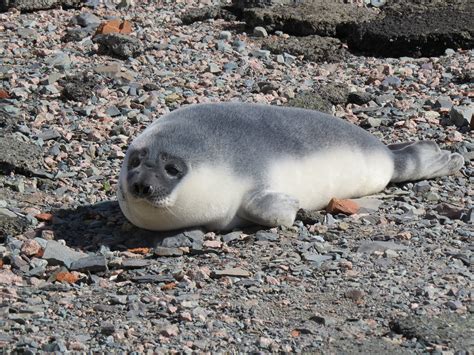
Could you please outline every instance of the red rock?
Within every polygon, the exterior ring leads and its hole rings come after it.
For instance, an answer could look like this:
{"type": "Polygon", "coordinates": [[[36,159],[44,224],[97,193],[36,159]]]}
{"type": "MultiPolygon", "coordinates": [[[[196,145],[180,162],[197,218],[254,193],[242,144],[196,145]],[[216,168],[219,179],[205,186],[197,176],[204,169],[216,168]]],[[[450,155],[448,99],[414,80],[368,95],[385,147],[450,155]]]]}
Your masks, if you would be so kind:
{"type": "Polygon", "coordinates": [[[10,97],[9,93],[5,90],[4,89],[0,89],[0,99],[6,99],[10,98],[10,97]]]}
{"type": "Polygon", "coordinates": [[[56,281],[68,283],[75,283],[80,278],[76,275],[78,274],[67,272],[59,272],[56,276],[56,281]]]}
{"type": "Polygon", "coordinates": [[[132,32],[132,27],[130,22],[126,20],[123,21],[119,19],[114,19],[103,23],[97,28],[96,35],[101,34],[119,33],[124,34],[128,34],[132,32]]]}
{"type": "Polygon", "coordinates": [[[171,282],[166,284],[161,287],[161,290],[165,291],[166,290],[171,290],[175,288],[177,284],[175,282],[171,282]]]}
{"type": "Polygon", "coordinates": [[[127,250],[128,252],[136,254],[140,254],[145,255],[150,253],[150,248],[146,248],[145,247],[141,248],[132,248],[127,250]]]}
{"type": "Polygon", "coordinates": [[[359,205],[355,202],[353,200],[345,199],[340,199],[332,198],[327,207],[326,208],[327,212],[334,214],[341,213],[348,215],[351,215],[357,213],[359,209],[359,205]]]}
{"type": "Polygon", "coordinates": [[[24,241],[21,247],[21,252],[25,255],[29,257],[33,256],[37,256],[41,253],[42,249],[40,244],[35,240],[32,239],[24,241]]]}
{"type": "Polygon", "coordinates": [[[299,337],[301,333],[299,330],[295,329],[291,331],[291,336],[294,337],[299,337]]]}
{"type": "Polygon", "coordinates": [[[53,215],[49,213],[41,213],[36,215],[35,214],[35,218],[39,220],[39,221],[50,222],[53,220],[53,215]]]}

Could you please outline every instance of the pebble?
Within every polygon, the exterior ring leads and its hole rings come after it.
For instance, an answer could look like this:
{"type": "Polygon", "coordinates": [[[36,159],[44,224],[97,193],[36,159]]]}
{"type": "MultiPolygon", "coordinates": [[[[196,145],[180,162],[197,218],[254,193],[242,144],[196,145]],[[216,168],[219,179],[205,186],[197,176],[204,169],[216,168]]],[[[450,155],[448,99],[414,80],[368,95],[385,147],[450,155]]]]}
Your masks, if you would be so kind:
{"type": "Polygon", "coordinates": [[[258,231],[255,236],[258,242],[259,241],[263,241],[268,242],[277,241],[279,238],[278,234],[274,233],[267,232],[263,231],[258,231]]]}
{"type": "Polygon", "coordinates": [[[98,26],[101,22],[100,18],[99,18],[93,14],[89,13],[81,13],[73,18],[71,22],[76,23],[80,26],[83,27],[87,27],[92,25],[96,25],[98,26]]]}
{"type": "Polygon", "coordinates": [[[414,186],[414,191],[418,193],[423,193],[427,192],[431,190],[431,186],[429,182],[425,180],[423,181],[417,182],[414,186]]]}
{"type": "Polygon", "coordinates": [[[237,52],[241,53],[245,51],[246,49],[246,43],[240,40],[235,40],[232,44],[232,45],[237,52]]]}
{"type": "Polygon", "coordinates": [[[49,65],[63,70],[64,70],[68,69],[71,65],[72,62],[68,54],[61,52],[60,52],[45,59],[47,65],[49,65]]]}
{"type": "Polygon", "coordinates": [[[216,64],[212,63],[210,63],[208,67],[209,72],[214,73],[219,73],[221,72],[221,68],[216,64]]]}
{"type": "Polygon", "coordinates": [[[438,194],[434,192],[428,192],[425,197],[429,201],[438,201],[440,198],[439,194],[438,194]]]}
{"type": "Polygon", "coordinates": [[[453,124],[457,126],[458,127],[468,126],[472,124],[472,122],[474,114],[474,105],[470,106],[453,106],[450,111],[448,124],[453,124]]]}
{"type": "Polygon", "coordinates": [[[252,55],[257,58],[266,59],[270,59],[271,54],[272,53],[268,50],[259,49],[259,50],[252,51],[252,55]]]}
{"type": "Polygon", "coordinates": [[[359,105],[363,105],[368,103],[372,100],[372,96],[371,94],[367,92],[363,92],[359,91],[360,92],[350,92],[348,95],[348,101],[349,103],[353,103],[359,105]]]}
{"type": "Polygon", "coordinates": [[[53,265],[63,265],[70,269],[72,263],[86,256],[84,253],[76,251],[58,242],[53,240],[49,240],[44,248],[44,252],[42,258],[48,261],[48,264],[53,265]]]}
{"type": "Polygon", "coordinates": [[[118,116],[121,115],[121,111],[114,105],[107,108],[106,113],[108,115],[112,117],[118,116]]]}
{"type": "Polygon", "coordinates": [[[94,37],[94,42],[99,43],[99,51],[104,53],[108,53],[119,58],[126,59],[131,57],[135,57],[143,53],[144,50],[143,45],[139,39],[127,35],[116,33],[111,33],[109,34],[104,34],[98,35],[94,37]]]}
{"type": "Polygon", "coordinates": [[[78,271],[83,272],[89,271],[90,272],[98,272],[107,270],[107,265],[106,258],[101,255],[99,256],[90,256],[73,261],[70,266],[70,270],[78,271]]]}
{"type": "Polygon", "coordinates": [[[219,35],[219,39],[223,40],[230,41],[232,37],[232,35],[230,31],[221,31],[219,35]]]}
{"type": "Polygon", "coordinates": [[[401,79],[397,77],[391,76],[387,76],[382,82],[382,86],[387,87],[400,87],[401,85],[401,79]]]}
{"type": "Polygon", "coordinates": [[[227,234],[226,234],[222,236],[222,239],[224,243],[229,243],[236,240],[240,240],[241,238],[242,233],[240,232],[232,232],[227,234]]]}
{"type": "Polygon", "coordinates": [[[332,260],[333,259],[332,256],[328,255],[320,255],[313,253],[305,253],[302,255],[305,260],[309,261],[319,267],[323,262],[332,260]]]}
{"type": "Polygon", "coordinates": [[[253,32],[254,36],[259,37],[267,37],[268,35],[268,34],[265,28],[258,26],[254,28],[253,32]]]}
{"type": "Polygon", "coordinates": [[[25,255],[29,257],[39,254],[42,249],[40,244],[35,240],[34,239],[32,240],[28,240],[24,241],[21,247],[21,252],[25,255]]]}
{"type": "Polygon", "coordinates": [[[228,268],[230,269],[218,270],[215,271],[211,274],[215,277],[222,277],[226,276],[233,277],[250,277],[250,272],[244,269],[240,268],[228,268]]]}
{"type": "Polygon", "coordinates": [[[358,253],[367,253],[380,252],[384,252],[387,250],[394,250],[392,251],[400,250],[404,250],[408,249],[406,246],[392,242],[388,241],[363,241],[360,245],[357,250],[358,253]]]}
{"type": "Polygon", "coordinates": [[[453,107],[453,103],[450,97],[448,96],[440,96],[442,97],[438,97],[434,105],[434,108],[439,109],[444,109],[448,110],[452,108],[453,107]]]}
{"type": "Polygon", "coordinates": [[[169,257],[174,256],[179,256],[183,255],[183,251],[182,250],[178,248],[160,247],[156,247],[154,253],[158,256],[165,256],[169,257]]]}

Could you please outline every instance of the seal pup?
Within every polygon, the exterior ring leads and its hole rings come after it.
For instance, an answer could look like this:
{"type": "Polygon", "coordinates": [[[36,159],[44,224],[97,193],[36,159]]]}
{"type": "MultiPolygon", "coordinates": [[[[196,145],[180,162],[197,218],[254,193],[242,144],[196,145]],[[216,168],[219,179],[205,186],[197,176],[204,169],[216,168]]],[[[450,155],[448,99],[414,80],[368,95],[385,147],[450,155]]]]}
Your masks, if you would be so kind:
{"type": "Polygon", "coordinates": [[[124,214],[130,222],[144,229],[161,231],[200,226],[210,230],[226,230],[250,224],[257,224],[270,227],[281,225],[291,226],[299,208],[314,210],[324,208],[332,197],[343,198],[359,197],[379,192],[389,183],[432,178],[455,173],[465,164],[462,155],[442,150],[433,141],[424,141],[386,145],[360,127],[324,113],[304,109],[245,103],[214,103],[187,106],[165,115],[151,124],[129,146],[119,175],[118,200],[124,214]]]}

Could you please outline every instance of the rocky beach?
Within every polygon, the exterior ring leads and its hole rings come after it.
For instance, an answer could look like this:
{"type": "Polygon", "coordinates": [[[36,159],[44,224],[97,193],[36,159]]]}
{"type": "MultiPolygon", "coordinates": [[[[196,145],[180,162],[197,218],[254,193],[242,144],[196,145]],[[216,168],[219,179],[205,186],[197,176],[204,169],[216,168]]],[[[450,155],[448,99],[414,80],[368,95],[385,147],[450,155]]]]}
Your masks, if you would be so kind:
{"type": "Polygon", "coordinates": [[[469,355],[474,351],[473,290],[474,187],[474,8],[470,0],[428,1],[236,0],[232,2],[188,0],[160,1],[0,0],[0,348],[2,353],[85,352],[168,353],[223,353],[438,354],[469,355]],[[197,229],[162,233],[142,230],[129,223],[120,211],[116,196],[119,171],[128,145],[145,127],[165,113],[190,104],[224,101],[248,102],[309,108],[326,112],[365,128],[386,144],[427,139],[464,156],[466,165],[455,175],[429,180],[389,185],[382,193],[333,205],[322,211],[300,210],[292,228],[255,227],[223,233],[197,229]]]}

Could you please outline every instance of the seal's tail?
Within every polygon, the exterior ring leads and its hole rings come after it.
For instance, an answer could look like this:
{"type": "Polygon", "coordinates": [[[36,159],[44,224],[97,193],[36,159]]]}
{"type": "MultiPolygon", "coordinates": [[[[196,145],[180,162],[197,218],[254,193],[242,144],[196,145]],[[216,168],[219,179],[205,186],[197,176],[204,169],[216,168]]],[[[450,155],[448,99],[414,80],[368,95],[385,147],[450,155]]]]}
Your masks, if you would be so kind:
{"type": "Polygon", "coordinates": [[[434,141],[419,141],[417,142],[400,143],[388,145],[394,157],[395,167],[393,176],[390,182],[399,182],[426,179],[454,174],[464,165],[464,159],[460,154],[442,150],[439,147],[434,141]]]}

